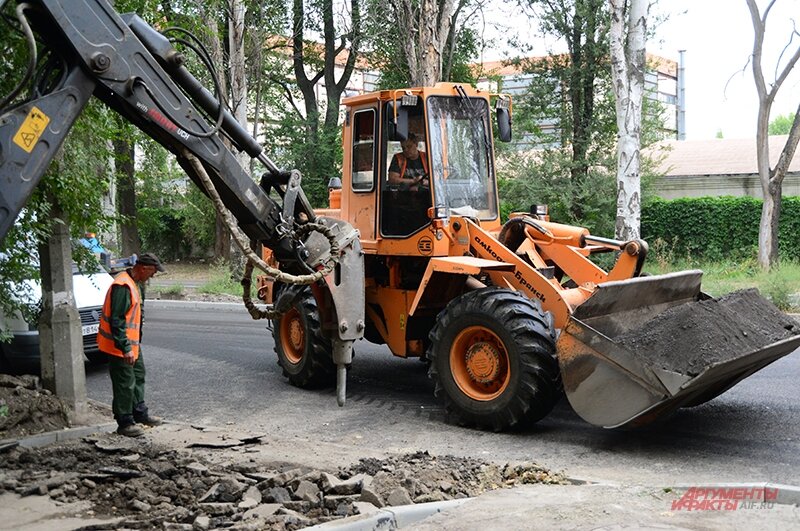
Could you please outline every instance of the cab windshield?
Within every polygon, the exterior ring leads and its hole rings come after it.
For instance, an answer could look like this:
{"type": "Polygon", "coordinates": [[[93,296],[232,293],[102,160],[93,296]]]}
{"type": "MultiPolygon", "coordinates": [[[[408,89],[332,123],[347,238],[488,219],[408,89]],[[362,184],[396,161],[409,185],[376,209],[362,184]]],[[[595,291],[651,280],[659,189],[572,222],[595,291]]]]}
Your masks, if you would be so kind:
{"type": "Polygon", "coordinates": [[[496,187],[494,180],[494,170],[491,166],[488,104],[485,99],[454,97],[430,97],[428,101],[428,121],[431,158],[431,173],[433,181],[435,207],[448,207],[451,213],[485,220],[495,219],[497,215],[496,187]]]}

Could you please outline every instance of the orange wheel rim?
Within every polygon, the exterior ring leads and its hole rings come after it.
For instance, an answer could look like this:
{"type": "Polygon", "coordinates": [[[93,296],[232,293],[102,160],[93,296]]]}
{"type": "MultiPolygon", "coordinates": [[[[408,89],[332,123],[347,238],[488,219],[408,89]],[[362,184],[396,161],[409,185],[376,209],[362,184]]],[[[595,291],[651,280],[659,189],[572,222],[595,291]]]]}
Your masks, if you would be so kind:
{"type": "Polygon", "coordinates": [[[452,375],[456,384],[463,393],[474,400],[485,401],[493,400],[502,394],[509,382],[510,376],[508,354],[503,342],[494,332],[482,326],[473,326],[462,330],[454,340],[450,350],[450,366],[452,375]]]}
{"type": "Polygon", "coordinates": [[[290,363],[295,364],[299,363],[303,356],[305,348],[305,333],[300,314],[294,307],[283,316],[280,325],[280,336],[284,354],[290,363]]]}

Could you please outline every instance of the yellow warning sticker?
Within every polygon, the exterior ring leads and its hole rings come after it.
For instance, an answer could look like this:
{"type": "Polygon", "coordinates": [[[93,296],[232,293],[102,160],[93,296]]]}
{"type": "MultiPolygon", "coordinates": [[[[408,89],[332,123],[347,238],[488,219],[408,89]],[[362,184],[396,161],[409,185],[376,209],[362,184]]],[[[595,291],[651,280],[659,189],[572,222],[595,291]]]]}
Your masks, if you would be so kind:
{"type": "Polygon", "coordinates": [[[49,123],[50,118],[34,105],[25,119],[13,139],[14,143],[27,152],[30,153],[49,123]]]}

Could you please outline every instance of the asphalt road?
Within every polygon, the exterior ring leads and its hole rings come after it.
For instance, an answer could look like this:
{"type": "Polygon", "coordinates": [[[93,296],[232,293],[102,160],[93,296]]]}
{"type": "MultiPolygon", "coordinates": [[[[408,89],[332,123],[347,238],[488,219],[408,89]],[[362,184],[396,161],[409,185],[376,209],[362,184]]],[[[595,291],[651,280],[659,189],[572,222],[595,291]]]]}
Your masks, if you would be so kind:
{"type": "MultiPolygon", "coordinates": [[[[424,363],[392,357],[387,348],[362,341],[356,344],[356,356],[348,378],[348,402],[344,408],[337,407],[334,390],[307,391],[291,387],[282,376],[273,351],[273,341],[263,322],[254,322],[242,311],[222,311],[198,305],[196,310],[148,308],[143,342],[147,371],[147,399],[152,411],[171,420],[263,431],[270,437],[306,446],[317,446],[324,458],[325,447],[352,457],[421,450],[497,461],[530,460],[579,478],[665,486],[720,482],[766,481],[800,485],[800,408],[797,383],[800,379],[800,350],[785,357],[703,406],[682,410],[660,424],[635,431],[608,431],[584,423],[563,399],[547,418],[525,431],[499,434],[478,431],[449,424],[435,397],[424,363]]],[[[89,397],[111,403],[110,381],[102,366],[87,371],[89,397]]]]}

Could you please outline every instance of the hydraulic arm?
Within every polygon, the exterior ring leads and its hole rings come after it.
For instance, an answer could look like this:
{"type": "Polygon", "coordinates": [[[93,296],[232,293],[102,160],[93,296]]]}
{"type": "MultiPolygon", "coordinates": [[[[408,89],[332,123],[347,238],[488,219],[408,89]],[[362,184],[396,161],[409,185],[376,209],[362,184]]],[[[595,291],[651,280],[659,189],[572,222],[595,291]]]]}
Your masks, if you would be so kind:
{"type": "Polygon", "coordinates": [[[272,250],[280,265],[280,280],[291,284],[293,279],[318,280],[328,289],[319,290],[321,307],[327,310],[326,326],[334,345],[334,360],[340,368],[340,404],[344,396],[343,369],[350,360],[352,341],[361,337],[363,326],[352,326],[363,321],[363,304],[345,304],[344,300],[363,294],[363,270],[358,233],[348,223],[316,216],[301,188],[299,172],[283,171],[267,157],[261,145],[235,120],[225,106],[213,68],[201,45],[189,33],[174,27],[164,32],[178,36],[170,39],[133,14],[119,15],[107,0],[34,0],[16,3],[16,17],[28,43],[29,67],[15,91],[17,95],[29,83],[29,97],[17,102],[14,93],[0,100],[0,239],[4,238],[91,96],[95,96],[171,152],[193,182],[228,210],[246,238],[241,238],[248,247],[257,241],[272,250]],[[195,50],[206,65],[215,84],[213,94],[186,69],[184,55],[171,46],[176,40],[195,50]],[[258,184],[236,159],[235,151],[246,153],[264,165],[267,171],[258,184]],[[270,195],[271,190],[282,200],[282,205],[270,195]],[[322,275],[337,269],[334,275],[322,275]]]}

